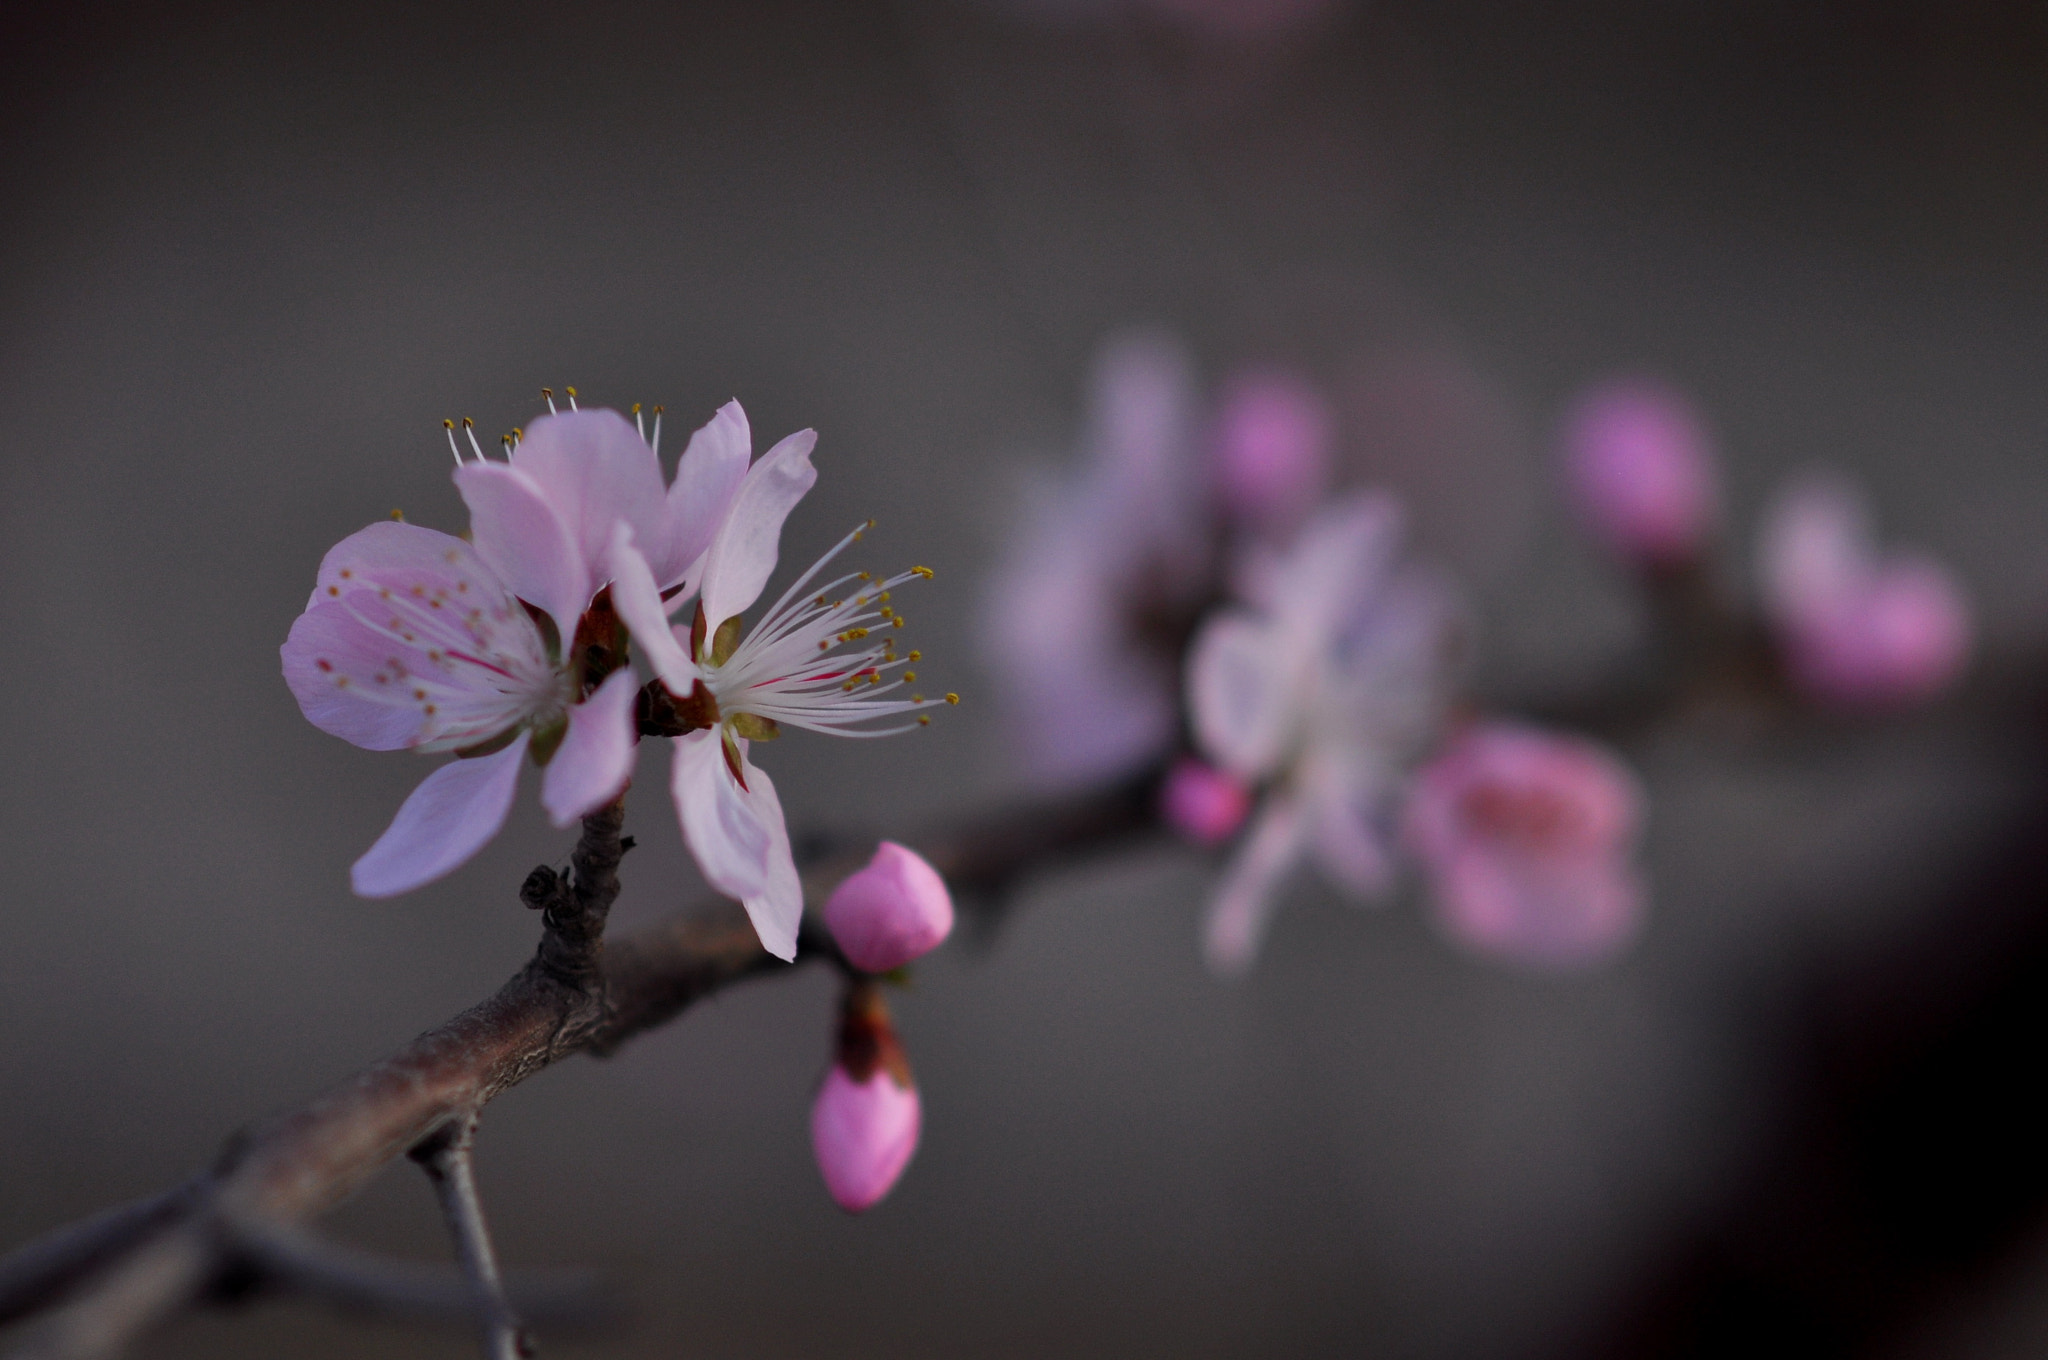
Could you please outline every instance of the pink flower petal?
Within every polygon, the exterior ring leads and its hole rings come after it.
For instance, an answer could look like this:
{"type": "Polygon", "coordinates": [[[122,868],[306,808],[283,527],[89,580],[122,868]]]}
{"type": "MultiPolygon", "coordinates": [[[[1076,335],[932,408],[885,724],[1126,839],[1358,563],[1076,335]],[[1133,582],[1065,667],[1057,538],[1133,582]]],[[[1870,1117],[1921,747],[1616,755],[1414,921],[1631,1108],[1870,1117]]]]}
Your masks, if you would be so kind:
{"type": "Polygon", "coordinates": [[[709,626],[715,629],[726,619],[738,615],[757,599],[777,563],[781,528],[788,514],[815,482],[817,474],[809,459],[817,438],[814,431],[804,429],[784,439],[768,451],[748,470],[725,518],[707,550],[701,585],[701,598],[709,626]]]}
{"type": "Polygon", "coordinates": [[[811,1111],[812,1149],[830,1194],[848,1212],[860,1212],[880,1201],[896,1183],[917,1148],[921,1126],[921,1105],[914,1086],[899,1086],[887,1072],[878,1068],[865,1082],[857,1082],[836,1062],[822,1085],[811,1111]]]}
{"type": "Polygon", "coordinates": [[[568,708],[568,732],[545,770],[541,800],[555,826],[564,827],[611,801],[623,790],[631,774],[637,739],[634,710],[640,682],[629,668],[615,671],[586,700],[568,708]]]}
{"type": "Polygon", "coordinates": [[[1640,929],[1643,901],[1642,887],[1627,867],[1606,856],[1575,859],[1558,864],[1535,862],[1473,845],[1460,852],[1439,874],[1435,899],[1439,924],[1451,938],[1471,949],[1522,964],[1558,968],[1587,967],[1607,960],[1633,939],[1640,929]]]}
{"type": "Polygon", "coordinates": [[[672,790],[685,840],[706,880],[721,893],[742,901],[768,892],[769,861],[775,835],[727,769],[718,727],[690,733],[675,740],[672,790]]]}
{"type": "Polygon", "coordinates": [[[352,867],[352,883],[355,893],[368,898],[393,897],[432,882],[462,865],[499,831],[508,813],[530,736],[523,731],[507,748],[486,757],[453,760],[431,773],[403,803],[390,827],[352,867]]]}
{"type": "Polygon", "coordinates": [[[588,409],[542,416],[527,427],[512,456],[511,467],[528,475],[571,533],[593,587],[604,579],[614,524],[623,521],[631,525],[642,543],[659,543],[665,536],[661,469],[657,457],[632,424],[614,410],[588,409]]]}
{"type": "Polygon", "coordinates": [[[1281,881],[1299,860],[1305,829],[1299,808],[1289,797],[1269,796],[1244,844],[1239,849],[1207,914],[1203,940],[1205,956],[1212,970],[1223,976],[1241,975],[1255,959],[1269,923],[1281,881]]]}
{"type": "Polygon", "coordinates": [[[889,972],[929,952],[945,939],[954,925],[954,907],[942,878],[924,859],[897,843],[882,841],[868,865],[839,883],[823,908],[825,922],[848,959],[858,968],[871,973],[889,972]]]}
{"type": "Polygon", "coordinates": [[[705,553],[744,479],[751,454],[751,438],[747,419],[739,401],[729,401],[702,427],[691,436],[666,496],[662,545],[658,560],[650,563],[658,585],[665,587],[681,580],[705,553]]]}
{"type": "MultiPolygon", "coordinates": [[[[396,646],[383,633],[372,630],[338,600],[317,604],[295,620],[281,651],[284,677],[308,720],[319,729],[369,750],[401,750],[423,741],[433,721],[421,705],[385,702],[375,678],[383,675],[387,688],[398,674],[392,663],[394,651],[412,657],[413,649],[396,646]]],[[[421,652],[417,663],[427,664],[421,652]]]]}
{"type": "Polygon", "coordinates": [[[457,485],[470,510],[477,554],[515,596],[547,612],[556,624],[564,651],[570,646],[579,619],[595,589],[576,537],[535,481],[517,468],[490,461],[466,463],[454,473],[457,485]]]}
{"type": "Polygon", "coordinates": [[[612,580],[612,602],[629,633],[665,686],[678,698],[688,696],[699,674],[683,645],[679,644],[668,622],[667,610],[650,569],[635,544],[630,526],[622,524],[615,527],[613,545],[607,560],[612,580]]]}

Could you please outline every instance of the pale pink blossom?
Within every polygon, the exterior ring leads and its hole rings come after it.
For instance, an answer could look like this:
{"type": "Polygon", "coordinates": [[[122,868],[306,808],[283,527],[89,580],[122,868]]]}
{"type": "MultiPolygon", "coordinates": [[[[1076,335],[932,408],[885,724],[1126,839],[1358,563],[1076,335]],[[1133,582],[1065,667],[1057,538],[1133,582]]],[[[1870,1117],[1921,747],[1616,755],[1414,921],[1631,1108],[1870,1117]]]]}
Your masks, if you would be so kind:
{"type": "Polygon", "coordinates": [[[1284,554],[1255,554],[1241,567],[1239,588],[1248,605],[1213,615],[1196,639],[1188,667],[1187,696],[1195,737],[1205,756],[1237,780],[1267,788],[1208,914],[1203,944],[1212,967],[1227,973],[1244,970],[1256,955],[1282,880],[1305,853],[1339,886],[1359,898],[1377,896],[1390,884],[1393,865],[1389,820],[1406,764],[1427,741],[1439,720],[1455,623],[1446,594],[1433,578],[1396,560],[1401,528],[1398,506],[1382,494],[1353,494],[1320,510],[1284,554]]]}
{"type": "Polygon", "coordinates": [[[901,1084],[886,1070],[878,1066],[861,1081],[835,1063],[823,1082],[811,1110],[811,1133],[814,1155],[832,1198],[848,1212],[862,1212],[881,1200],[893,1187],[916,1150],[921,1130],[921,1104],[914,1084],[901,1084]]]}
{"type": "Polygon", "coordinates": [[[1793,681],[1812,698],[1839,706],[1869,708],[1899,705],[1929,699],[1956,680],[1967,662],[1973,631],[1969,601],[1954,576],[1930,556],[1910,551],[1880,556],[1873,546],[1867,506],[1855,488],[1842,480],[1818,475],[1802,478],[1781,491],[1766,510],[1759,545],[1759,576],[1765,609],[1793,681]]]}
{"type": "Polygon", "coordinates": [[[1424,867],[1439,924],[1452,939],[1479,952],[1539,967],[1587,966],[1610,957],[1633,938],[1640,926],[1646,894],[1631,862],[1641,817],[1642,798],[1635,780],[1615,757],[1589,741],[1496,721],[1472,725],[1416,774],[1405,808],[1405,839],[1424,867]]]}
{"type": "Polygon", "coordinates": [[[523,757],[544,767],[542,805],[561,827],[616,797],[631,776],[636,682],[583,626],[586,610],[606,579],[600,552],[616,522],[629,523],[659,547],[654,560],[664,581],[679,582],[705,550],[745,467],[715,441],[692,441],[672,486],[664,488],[656,450],[616,412],[590,409],[537,419],[505,462],[459,458],[455,478],[471,514],[471,541],[401,522],[373,523],[326,554],[312,596],[281,650],[284,674],[309,721],[367,749],[454,752],[461,757],[430,774],[351,873],[356,892],[373,898],[401,894],[453,871],[496,834],[509,810],[523,757]]]}
{"type": "Polygon", "coordinates": [[[1242,781],[1225,771],[1194,758],[1184,756],[1169,770],[1161,791],[1161,815],[1168,825],[1198,845],[1216,845],[1231,837],[1243,823],[1251,808],[1251,792],[1242,781]]]}
{"type": "Polygon", "coordinates": [[[1581,395],[1565,418],[1563,436],[1566,479],[1571,501],[1588,530],[1624,559],[1651,568],[1677,567],[1695,561],[1715,527],[1719,510],[1717,461],[1712,442],[1696,412],[1682,395],[1658,383],[1623,379],[1600,385],[1581,395]]]}
{"type": "Polygon", "coordinates": [[[1043,788],[1071,787],[1111,778],[1146,764],[1171,746],[1177,725],[1175,620],[1193,609],[1205,585],[1206,547],[1201,483],[1190,458],[1193,392],[1188,360],[1178,346],[1157,334],[1135,333],[1106,342],[1096,360],[1092,401],[1080,467],[1060,485],[1042,490],[991,580],[982,633],[983,650],[1026,777],[1043,788]]]}
{"type": "MultiPolygon", "coordinates": [[[[615,521],[608,557],[615,608],[666,693],[666,722],[676,735],[671,788],[685,840],[708,883],[742,902],[768,952],[792,960],[804,902],[781,806],[771,777],[752,761],[752,746],[791,726],[840,736],[873,737],[909,730],[927,719],[876,729],[875,720],[910,715],[941,701],[897,693],[915,680],[916,651],[898,656],[895,633],[904,623],[891,601],[893,589],[932,573],[922,566],[878,582],[863,571],[819,582],[820,572],[864,532],[855,529],[792,584],[748,631],[739,616],[758,599],[777,562],[783,520],[817,479],[810,458],[816,435],[808,429],[784,438],[749,466],[698,562],[677,590],[663,593],[655,562],[630,521],[615,521]],[[669,615],[686,606],[693,588],[698,594],[695,626],[673,626],[669,615]]],[[[743,465],[748,448],[745,422],[736,404],[725,409],[737,418],[715,437],[737,448],[743,465]]]]}
{"type": "Polygon", "coordinates": [[[1224,389],[1215,420],[1213,455],[1219,510],[1266,533],[1290,533],[1304,520],[1326,488],[1331,474],[1334,416],[1327,401],[1313,385],[1297,375],[1278,369],[1253,369],[1239,374],[1224,389]]]}
{"type": "Polygon", "coordinates": [[[869,973],[885,973],[909,963],[940,945],[954,926],[954,907],[943,880],[926,860],[897,843],[882,841],[868,865],[840,882],[827,901],[823,911],[824,921],[852,965],[869,973]]]}

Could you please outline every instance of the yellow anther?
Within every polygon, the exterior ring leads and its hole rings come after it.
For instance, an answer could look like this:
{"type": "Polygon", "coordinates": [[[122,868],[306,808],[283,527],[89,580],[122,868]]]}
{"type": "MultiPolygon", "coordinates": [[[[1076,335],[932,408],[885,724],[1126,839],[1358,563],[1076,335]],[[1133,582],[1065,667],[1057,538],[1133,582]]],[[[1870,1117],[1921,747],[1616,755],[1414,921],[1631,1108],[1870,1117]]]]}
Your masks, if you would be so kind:
{"type": "Polygon", "coordinates": [[[905,682],[914,682],[917,678],[915,672],[911,671],[906,671],[902,677],[905,682]]]}
{"type": "Polygon", "coordinates": [[[452,431],[454,427],[454,423],[452,420],[444,418],[444,429],[452,431]]]}
{"type": "Polygon", "coordinates": [[[666,408],[662,405],[657,404],[653,409],[654,413],[658,415],[662,414],[666,408]]]}
{"type": "Polygon", "coordinates": [[[877,598],[879,602],[885,602],[889,601],[891,597],[891,593],[887,591],[883,591],[877,598]]]}
{"type": "Polygon", "coordinates": [[[866,628],[862,627],[858,627],[848,630],[846,636],[850,639],[857,639],[866,637],[870,631],[866,628]]]}
{"type": "Polygon", "coordinates": [[[864,571],[857,574],[857,579],[867,581],[872,579],[871,575],[864,571]]]}
{"type": "Polygon", "coordinates": [[[921,704],[925,702],[921,694],[913,693],[910,700],[914,703],[921,704]]]}
{"type": "Polygon", "coordinates": [[[632,414],[639,415],[642,409],[641,403],[636,402],[632,404],[631,411],[632,414]]]}
{"type": "Polygon", "coordinates": [[[872,671],[868,673],[868,681],[872,686],[880,683],[881,677],[878,672],[872,671]]]}
{"type": "Polygon", "coordinates": [[[570,399],[574,399],[577,395],[577,391],[575,387],[571,386],[567,386],[564,391],[570,399]]]}
{"type": "Polygon", "coordinates": [[[864,528],[870,528],[875,527],[876,522],[874,518],[869,518],[866,522],[864,528]]]}
{"type": "Polygon", "coordinates": [[[391,512],[391,519],[398,522],[404,522],[404,516],[401,508],[394,508],[391,512]]]}
{"type": "Polygon", "coordinates": [[[926,726],[930,725],[930,717],[927,715],[918,715],[917,720],[918,724],[926,726]]]}
{"type": "Polygon", "coordinates": [[[511,433],[512,438],[515,442],[523,440],[523,429],[515,426],[511,433]]]}
{"type": "Polygon", "coordinates": [[[931,568],[919,565],[911,568],[912,573],[923,577],[928,580],[933,579],[935,574],[931,568]]]}
{"type": "Polygon", "coordinates": [[[474,427],[474,420],[466,416],[462,419],[462,424],[465,429],[469,429],[474,427]]]}
{"type": "Polygon", "coordinates": [[[544,399],[552,399],[553,393],[552,389],[547,387],[543,387],[540,392],[544,399]]]}
{"type": "Polygon", "coordinates": [[[951,705],[957,705],[960,701],[960,697],[957,693],[949,692],[945,696],[945,702],[951,705]]]}
{"type": "Polygon", "coordinates": [[[841,688],[843,692],[849,692],[854,688],[856,681],[849,679],[842,684],[841,688]]]}
{"type": "Polygon", "coordinates": [[[889,626],[895,628],[900,628],[904,626],[906,621],[900,613],[893,616],[889,626]]]}

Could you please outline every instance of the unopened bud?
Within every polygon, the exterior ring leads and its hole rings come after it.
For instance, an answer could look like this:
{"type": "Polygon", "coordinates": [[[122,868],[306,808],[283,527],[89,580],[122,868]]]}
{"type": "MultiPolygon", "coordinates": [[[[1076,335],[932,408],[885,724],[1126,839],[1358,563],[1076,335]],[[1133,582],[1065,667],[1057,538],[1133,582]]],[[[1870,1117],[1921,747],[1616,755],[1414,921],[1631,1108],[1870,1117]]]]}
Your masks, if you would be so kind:
{"type": "Polygon", "coordinates": [[[1673,390],[1643,381],[1620,381],[1599,386],[1582,395],[1566,418],[1563,439],[1567,486],[1573,505],[1588,529],[1622,557],[1647,567],[1682,567],[1696,560],[1716,522],[1719,508],[1716,462],[1711,442],[1689,403],[1673,390]]]}
{"type": "Polygon", "coordinates": [[[838,884],[824,908],[824,920],[849,961],[864,972],[879,973],[891,971],[929,952],[946,938],[954,925],[954,907],[942,878],[923,858],[897,843],[882,841],[868,865],[838,884]]]}
{"type": "Polygon", "coordinates": [[[1170,827],[1198,845],[1216,845],[1231,836],[1243,822],[1251,807],[1250,793],[1236,777],[1189,756],[1173,765],[1161,790],[1161,815],[1170,827]]]}
{"type": "Polygon", "coordinates": [[[858,983],[849,990],[842,1012],[837,1054],[813,1104],[810,1124],[814,1155],[833,1200],[849,1212],[862,1212],[881,1200],[891,1190],[917,1148],[921,1126],[921,1104],[906,1061],[894,1035],[878,990],[870,983],[858,983]]]}
{"type": "Polygon", "coordinates": [[[1217,485],[1224,512],[1265,529],[1288,531],[1307,515],[1329,481],[1334,421],[1328,404],[1310,383],[1285,371],[1268,370],[1242,373],[1227,387],[1217,418],[1214,455],[1217,485]]]}

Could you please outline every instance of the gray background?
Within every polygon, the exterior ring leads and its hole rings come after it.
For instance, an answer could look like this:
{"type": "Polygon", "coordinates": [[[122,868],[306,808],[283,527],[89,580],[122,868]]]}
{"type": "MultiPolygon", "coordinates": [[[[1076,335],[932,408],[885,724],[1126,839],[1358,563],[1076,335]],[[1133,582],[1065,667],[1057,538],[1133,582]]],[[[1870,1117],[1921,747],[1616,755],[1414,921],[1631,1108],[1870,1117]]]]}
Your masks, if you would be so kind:
{"type": "MultiPolygon", "coordinates": [[[[469,413],[490,434],[530,419],[541,384],[699,418],[737,394],[764,438],[815,425],[822,479],[784,541],[798,561],[873,513],[872,561],[941,569],[909,612],[935,677],[969,701],[914,741],[779,744],[771,765],[796,824],[908,834],[940,813],[1015,793],[970,646],[977,589],[1022,470],[1065,458],[1093,345],[1132,321],[1178,328],[1213,379],[1247,358],[1300,363],[1338,396],[1352,472],[1412,496],[1420,548],[1463,573],[1484,628],[1479,689],[1502,699],[1561,693],[1627,656],[1641,606],[1552,504],[1549,431],[1574,386],[1620,366],[1665,374],[1696,392],[1720,433],[1738,526],[1786,468],[1819,460],[1866,476],[1891,534],[1947,556],[1979,599],[1988,653],[1970,692],[1920,719],[1878,728],[1699,721],[1631,748],[1652,792],[1653,921],[1635,953],[1591,979],[1527,978],[1455,954],[1411,900],[1359,913],[1305,884],[1248,983],[1213,982],[1195,954],[1206,862],[1168,848],[1046,875],[991,946],[949,948],[897,1007],[927,1105],[925,1145],[895,1196],[858,1221],[834,1210],[810,1167],[804,1112],[824,1059],[831,987],[811,972],[726,995],[608,1064],[570,1063],[492,1107],[480,1169],[508,1259],[607,1266],[643,1307],[634,1331],[559,1355],[1516,1355],[1715,1353],[1727,1279],[1767,1279],[1844,1323],[1811,1353],[2024,1354],[2047,1338],[2048,1220],[2029,1181],[1996,1227],[1925,1269],[1828,1265],[1867,1236],[1813,1198],[1815,1056],[1945,1052],[2040,944],[2024,856],[2043,823],[2034,659],[2048,638],[2048,271],[2048,28],[2037,5],[1368,4],[1272,42],[1219,46],[1135,11],[1047,24],[990,4],[798,5],[98,9],[6,19],[0,273],[0,618],[16,664],[0,720],[0,851],[11,874],[0,975],[0,1237],[6,1243],[185,1174],[232,1125],[310,1093],[480,996],[520,964],[535,933],[512,893],[525,869],[568,848],[525,797],[506,835],[449,881],[389,904],[353,900],[345,874],[426,766],[355,750],[305,725],[278,675],[277,649],[327,545],[396,506],[426,525],[461,526],[439,421],[469,413]]],[[[271,1307],[182,1325],[159,1355],[465,1355],[469,1343],[271,1307]]],[[[697,890],[648,756],[622,915],[663,911],[697,890]]],[[[395,1172],[333,1225],[357,1243],[442,1255],[425,1185],[395,1172]]],[[[1984,1079],[2006,1090],[2038,1072],[2026,1045],[1984,1079]]]]}

